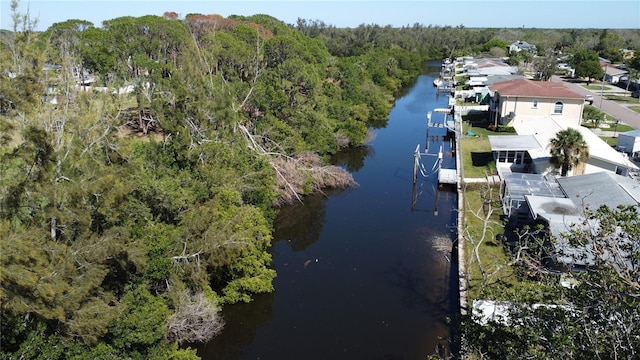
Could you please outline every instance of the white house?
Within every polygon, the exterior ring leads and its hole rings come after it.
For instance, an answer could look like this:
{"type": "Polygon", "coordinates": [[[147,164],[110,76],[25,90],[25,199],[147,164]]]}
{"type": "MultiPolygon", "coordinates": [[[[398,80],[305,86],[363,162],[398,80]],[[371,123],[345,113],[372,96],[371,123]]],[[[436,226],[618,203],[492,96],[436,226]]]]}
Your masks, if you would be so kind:
{"type": "Polygon", "coordinates": [[[612,65],[606,65],[603,69],[605,72],[604,77],[604,81],[609,83],[616,84],[624,77],[629,73],[625,70],[612,65]]]}
{"type": "Polygon", "coordinates": [[[517,74],[518,68],[505,63],[502,59],[496,58],[481,58],[465,61],[464,69],[469,76],[496,76],[500,75],[504,76],[517,74]]]}
{"type": "Polygon", "coordinates": [[[536,46],[528,43],[527,42],[518,40],[510,45],[509,47],[509,51],[510,53],[515,52],[526,51],[536,55],[537,50],[536,46]]]}
{"type": "Polygon", "coordinates": [[[635,158],[640,156],[640,130],[632,130],[624,133],[620,133],[617,140],[616,148],[620,151],[624,152],[630,155],[635,158]]]}
{"type": "Polygon", "coordinates": [[[542,118],[531,121],[524,121],[518,122],[513,125],[518,135],[532,135],[540,145],[540,148],[534,149],[529,149],[528,153],[531,158],[531,171],[543,175],[560,173],[558,169],[554,169],[550,163],[551,154],[549,144],[559,131],[572,128],[580,132],[588,146],[590,157],[587,162],[576,167],[569,171],[569,175],[589,174],[606,171],[625,176],[628,176],[630,172],[640,170],[625,155],[617,151],[609,145],[589,129],[549,118],[542,118]]]}

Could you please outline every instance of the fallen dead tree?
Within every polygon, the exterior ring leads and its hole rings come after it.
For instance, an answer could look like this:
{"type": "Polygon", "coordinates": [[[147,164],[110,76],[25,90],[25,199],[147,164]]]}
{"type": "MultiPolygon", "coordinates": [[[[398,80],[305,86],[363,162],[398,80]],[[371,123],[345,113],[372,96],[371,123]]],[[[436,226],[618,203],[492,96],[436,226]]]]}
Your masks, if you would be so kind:
{"type": "Polygon", "coordinates": [[[277,205],[286,204],[301,200],[300,195],[308,193],[319,193],[328,188],[337,189],[342,189],[352,187],[357,185],[351,174],[344,169],[337,166],[329,165],[323,165],[321,159],[317,154],[306,152],[293,157],[285,156],[279,156],[273,157],[270,161],[278,176],[278,190],[280,194],[277,205]]]}
{"type": "Polygon", "coordinates": [[[305,152],[294,156],[290,156],[277,152],[268,151],[262,143],[256,140],[256,136],[250,133],[246,127],[239,125],[240,129],[248,139],[250,148],[261,156],[267,157],[270,164],[276,173],[277,179],[277,190],[280,195],[275,205],[278,206],[298,201],[302,202],[301,195],[321,192],[325,189],[343,189],[358,185],[351,174],[343,168],[332,165],[324,165],[319,155],[311,152],[305,152]]]}

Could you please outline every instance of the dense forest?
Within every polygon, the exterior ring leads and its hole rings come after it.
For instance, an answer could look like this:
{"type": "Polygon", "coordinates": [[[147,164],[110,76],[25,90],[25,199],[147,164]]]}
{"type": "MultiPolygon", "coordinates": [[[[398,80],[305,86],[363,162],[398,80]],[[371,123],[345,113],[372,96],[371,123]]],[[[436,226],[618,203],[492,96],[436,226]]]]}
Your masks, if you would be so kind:
{"type": "MultiPolygon", "coordinates": [[[[196,352],[183,344],[205,341],[225,330],[220,308],[234,303],[251,301],[253,294],[273,291],[269,249],[275,215],[282,204],[303,201],[306,194],[357,185],[345,169],[329,164],[330,156],[345,148],[366,146],[372,129],[384,127],[395,96],[420,74],[427,59],[485,53],[509,41],[526,40],[544,49],[597,48],[600,30],[475,29],[421,26],[397,28],[364,25],[351,29],[339,29],[316,20],[302,20],[290,25],[264,14],[247,17],[189,14],[183,20],[170,11],[162,16],[122,17],[106,21],[100,26],[79,19],[56,23],[44,32],[35,32],[35,22],[12,1],[13,30],[0,33],[0,238],[1,358],[96,359],[196,359],[196,352]]],[[[640,49],[640,32],[619,30],[607,33],[617,47],[640,49]]]]}

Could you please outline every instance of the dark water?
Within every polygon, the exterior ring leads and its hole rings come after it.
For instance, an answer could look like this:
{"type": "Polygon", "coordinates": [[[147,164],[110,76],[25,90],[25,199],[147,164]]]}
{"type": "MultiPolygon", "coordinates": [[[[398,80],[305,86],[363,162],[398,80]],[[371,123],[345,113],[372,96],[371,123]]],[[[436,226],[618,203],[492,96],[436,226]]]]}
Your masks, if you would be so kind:
{"type": "MultiPolygon", "coordinates": [[[[277,272],[274,293],[256,296],[253,303],[228,306],[223,311],[227,324],[222,334],[199,350],[199,355],[206,359],[422,359],[428,354],[433,354],[438,344],[445,344],[450,330],[445,318],[452,312],[456,297],[450,289],[456,280],[446,247],[450,245],[455,224],[456,194],[451,190],[438,190],[436,174],[425,178],[420,175],[413,198],[413,152],[419,143],[424,150],[427,141],[426,114],[437,107],[446,107],[447,96],[436,96],[432,75],[422,75],[405,95],[397,101],[386,128],[377,130],[377,136],[369,148],[346,154],[339,161],[353,172],[359,188],[305,199],[305,204],[283,209],[277,227],[273,249],[273,266],[277,272]],[[437,243],[445,244],[445,250],[438,250],[437,243]]],[[[423,156],[425,171],[430,172],[435,156],[423,156]]],[[[445,164],[452,167],[448,144],[445,140],[445,164]]],[[[438,152],[441,140],[429,144],[430,152],[438,152]]],[[[431,129],[429,135],[445,135],[444,129],[431,129]]],[[[443,114],[434,114],[434,120],[442,119],[443,114]]]]}

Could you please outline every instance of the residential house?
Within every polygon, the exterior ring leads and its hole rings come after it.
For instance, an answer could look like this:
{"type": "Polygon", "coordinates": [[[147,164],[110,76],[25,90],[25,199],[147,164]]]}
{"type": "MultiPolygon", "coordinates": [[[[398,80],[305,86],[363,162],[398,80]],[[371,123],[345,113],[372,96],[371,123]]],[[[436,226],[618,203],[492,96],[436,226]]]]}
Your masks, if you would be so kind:
{"type": "Polygon", "coordinates": [[[606,171],[625,176],[629,176],[631,173],[639,170],[637,166],[631,162],[626,155],[617,151],[609,145],[593,132],[587,128],[549,118],[545,118],[534,121],[514,123],[514,128],[519,135],[533,135],[542,147],[529,150],[528,153],[531,158],[531,172],[533,172],[545,175],[552,174],[559,174],[559,169],[555,169],[550,162],[551,155],[550,150],[550,142],[556,135],[560,131],[572,128],[580,133],[587,144],[590,156],[587,162],[580,164],[569,171],[569,176],[576,175],[587,174],[606,171]]]}
{"type": "Polygon", "coordinates": [[[508,173],[526,173],[535,172],[535,168],[533,168],[533,160],[529,152],[542,148],[542,146],[538,141],[534,135],[502,135],[500,136],[490,136],[488,137],[498,172],[502,176],[508,173]]]}
{"type": "Polygon", "coordinates": [[[635,55],[635,51],[631,49],[621,49],[621,51],[623,55],[623,59],[626,60],[632,59],[635,55]]]}
{"type": "Polygon", "coordinates": [[[510,75],[517,74],[518,68],[505,63],[501,58],[478,58],[476,59],[466,59],[463,67],[469,76],[485,76],[510,75]]]}
{"type": "MultiPolygon", "coordinates": [[[[549,232],[556,240],[553,244],[553,254],[555,265],[562,267],[585,267],[590,265],[594,262],[593,252],[589,251],[590,244],[580,247],[572,246],[562,235],[569,232],[572,226],[579,226],[584,224],[584,212],[586,208],[593,210],[605,205],[610,209],[614,209],[621,205],[637,205],[640,201],[640,181],[608,172],[600,172],[591,174],[568,177],[558,177],[554,181],[564,195],[563,197],[553,196],[546,196],[545,192],[532,191],[532,194],[526,195],[526,206],[533,220],[545,225],[549,232]]],[[[589,224],[593,226],[597,224],[589,224]]]]}
{"type": "Polygon", "coordinates": [[[510,80],[521,79],[525,78],[525,76],[517,74],[512,74],[514,75],[496,75],[488,77],[488,79],[485,83],[485,85],[489,86],[499,82],[509,81],[510,80]]]}
{"type": "Polygon", "coordinates": [[[570,77],[575,77],[575,69],[570,66],[569,64],[565,63],[560,63],[557,65],[557,69],[564,72],[564,75],[570,77]]]}
{"type": "MultiPolygon", "coordinates": [[[[503,210],[508,219],[509,226],[516,228],[526,225],[543,225],[549,235],[555,239],[549,253],[553,261],[551,265],[561,268],[572,267],[585,267],[591,265],[594,259],[588,247],[571,246],[563,235],[571,231],[572,227],[585,225],[585,209],[595,210],[603,206],[614,209],[621,205],[637,205],[640,201],[640,180],[618,175],[608,172],[597,173],[567,177],[553,177],[536,174],[512,173],[504,175],[501,190],[503,210]]],[[[595,223],[589,223],[590,226],[595,226],[595,223]]]]}
{"type": "Polygon", "coordinates": [[[480,58],[466,57],[455,60],[457,64],[462,64],[462,69],[469,77],[467,84],[471,90],[456,93],[456,98],[462,98],[476,102],[487,104],[489,98],[487,84],[510,79],[519,78],[523,78],[523,76],[517,74],[518,69],[505,63],[501,58],[480,58]]]}
{"type": "Polygon", "coordinates": [[[537,47],[534,45],[527,43],[528,42],[518,40],[510,45],[509,48],[509,52],[511,53],[515,52],[526,51],[533,54],[537,54],[537,47]]]}
{"type": "Polygon", "coordinates": [[[492,99],[490,106],[490,119],[497,125],[512,125],[517,122],[528,121],[543,118],[552,118],[572,125],[579,126],[581,121],[584,104],[584,96],[570,90],[560,82],[548,81],[544,82],[521,78],[507,81],[495,83],[489,86],[492,99]]]}
{"type": "Polygon", "coordinates": [[[584,104],[584,97],[569,90],[560,82],[539,82],[526,79],[516,79],[497,83],[489,86],[491,94],[490,115],[495,124],[512,126],[518,135],[500,139],[496,135],[489,138],[499,174],[503,175],[510,172],[529,172],[544,175],[557,174],[559,170],[553,167],[550,162],[551,156],[549,144],[559,131],[572,128],[580,132],[589,148],[590,156],[588,161],[573,168],[568,175],[576,175],[607,171],[626,176],[640,169],[630,161],[626,155],[615,150],[590,130],[580,126],[584,104]]]}
{"type": "Polygon", "coordinates": [[[617,140],[616,149],[623,152],[629,154],[633,158],[640,158],[640,130],[636,129],[628,132],[620,133],[617,140]]]}
{"type": "Polygon", "coordinates": [[[619,66],[608,64],[603,67],[604,73],[605,71],[604,77],[604,81],[609,83],[616,84],[620,82],[621,78],[625,77],[629,73],[625,69],[621,69],[619,66]]]}

